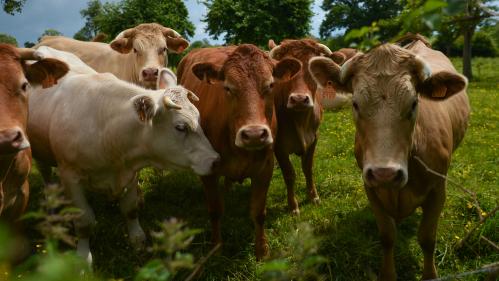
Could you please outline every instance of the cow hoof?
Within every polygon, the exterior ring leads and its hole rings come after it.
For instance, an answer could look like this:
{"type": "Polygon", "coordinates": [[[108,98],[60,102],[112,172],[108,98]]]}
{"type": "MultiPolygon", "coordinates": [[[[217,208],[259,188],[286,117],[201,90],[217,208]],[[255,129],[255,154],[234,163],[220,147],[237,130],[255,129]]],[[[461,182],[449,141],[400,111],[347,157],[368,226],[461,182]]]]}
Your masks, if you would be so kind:
{"type": "Polygon", "coordinates": [[[90,267],[91,267],[93,260],[92,254],[91,254],[89,246],[89,239],[87,238],[82,238],[84,239],[80,239],[77,244],[77,252],[78,256],[82,257],[87,263],[90,267]]]}
{"type": "Polygon", "coordinates": [[[321,200],[320,199],[319,197],[314,197],[316,198],[312,198],[311,201],[314,205],[319,205],[321,200]]]}
{"type": "Polygon", "coordinates": [[[134,232],[130,231],[129,235],[129,239],[131,244],[134,248],[135,250],[139,251],[145,249],[146,239],[146,238],[145,234],[141,228],[139,228],[132,231],[134,232]]]}
{"type": "Polygon", "coordinates": [[[265,242],[264,242],[259,245],[256,246],[256,250],[255,254],[257,262],[258,261],[260,261],[266,257],[270,256],[269,255],[269,247],[267,243],[265,242]]]}
{"type": "Polygon", "coordinates": [[[291,214],[294,216],[299,216],[300,215],[300,211],[297,207],[296,209],[291,210],[291,214]]]}

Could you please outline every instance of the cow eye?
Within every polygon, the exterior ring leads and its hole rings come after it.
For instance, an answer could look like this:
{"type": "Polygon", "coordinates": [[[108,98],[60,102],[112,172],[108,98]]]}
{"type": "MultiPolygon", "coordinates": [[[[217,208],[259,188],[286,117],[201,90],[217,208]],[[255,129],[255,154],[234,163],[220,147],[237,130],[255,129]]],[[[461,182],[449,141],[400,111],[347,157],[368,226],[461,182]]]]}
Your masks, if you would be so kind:
{"type": "Polygon", "coordinates": [[[21,87],[22,91],[25,92],[26,92],[29,86],[29,83],[28,82],[24,82],[21,87]]]}
{"type": "Polygon", "coordinates": [[[177,124],[175,127],[176,130],[180,132],[185,133],[187,130],[187,125],[185,124],[177,124]]]}
{"type": "Polygon", "coordinates": [[[231,93],[231,89],[229,87],[225,86],[224,85],[224,89],[228,95],[229,94],[231,93]]]}
{"type": "Polygon", "coordinates": [[[135,48],[133,48],[133,52],[136,53],[137,53],[137,49],[135,48]]]}
{"type": "Polygon", "coordinates": [[[358,112],[359,108],[358,104],[354,101],[352,104],[353,107],[356,112],[357,110],[358,112]]]}
{"type": "Polygon", "coordinates": [[[167,50],[167,48],[165,47],[161,48],[160,48],[158,52],[160,54],[162,54],[166,52],[167,50]]]}
{"type": "Polygon", "coordinates": [[[411,106],[411,109],[408,116],[408,119],[412,119],[415,115],[418,104],[418,100],[416,98],[415,102],[414,100],[411,106]]]}

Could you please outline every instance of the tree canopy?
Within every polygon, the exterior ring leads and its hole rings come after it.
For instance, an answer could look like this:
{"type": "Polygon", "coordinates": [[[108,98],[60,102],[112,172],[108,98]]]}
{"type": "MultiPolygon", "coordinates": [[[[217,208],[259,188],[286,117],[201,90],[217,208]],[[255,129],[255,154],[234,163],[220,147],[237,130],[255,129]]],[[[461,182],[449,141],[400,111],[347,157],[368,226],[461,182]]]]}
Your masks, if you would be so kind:
{"type": "Polygon", "coordinates": [[[16,46],[18,46],[18,43],[15,37],[12,36],[4,33],[0,33],[0,43],[5,43],[10,44],[16,46]]]}
{"type": "Polygon", "coordinates": [[[0,4],[1,4],[4,11],[9,14],[14,15],[16,12],[19,13],[21,12],[26,0],[0,0],[0,4]]]}
{"type": "Polygon", "coordinates": [[[266,45],[269,39],[273,39],[278,42],[286,38],[300,38],[308,35],[311,27],[311,18],[313,15],[311,8],[313,0],[277,0],[273,1],[261,0],[206,0],[202,2],[209,10],[203,21],[207,23],[207,30],[211,36],[217,39],[222,36],[227,43],[237,44],[238,43],[251,43],[262,46],[266,45]]]}
{"type": "Polygon", "coordinates": [[[41,35],[38,39],[38,43],[44,36],[59,36],[63,35],[62,33],[54,29],[46,29],[41,35]]]}
{"type": "Polygon", "coordinates": [[[84,27],[79,30],[74,36],[74,38],[80,40],[85,41],[89,41],[97,35],[99,31],[99,29],[95,21],[96,17],[102,13],[102,3],[98,0],[90,0],[87,5],[87,8],[80,11],[81,16],[85,19],[85,23],[84,27]]]}

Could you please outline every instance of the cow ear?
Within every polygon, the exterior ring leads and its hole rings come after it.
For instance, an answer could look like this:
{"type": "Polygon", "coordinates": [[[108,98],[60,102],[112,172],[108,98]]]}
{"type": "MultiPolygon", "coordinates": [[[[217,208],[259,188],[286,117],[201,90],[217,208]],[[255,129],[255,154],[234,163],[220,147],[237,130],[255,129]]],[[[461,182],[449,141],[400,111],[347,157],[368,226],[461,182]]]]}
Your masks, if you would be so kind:
{"type": "Polygon", "coordinates": [[[170,69],[166,68],[161,68],[159,72],[157,83],[157,89],[164,89],[172,87],[177,86],[177,78],[175,74],[170,69]]]}
{"type": "Polygon", "coordinates": [[[329,56],[336,64],[341,65],[346,61],[346,55],[341,52],[337,51],[336,51],[329,55],[329,56]]]}
{"type": "MultiPolygon", "coordinates": [[[[321,56],[317,56],[310,59],[309,64],[309,70],[311,75],[318,85],[322,88],[333,86],[337,90],[342,91],[351,92],[348,81],[349,77],[343,83],[342,76],[342,68],[332,60],[329,58],[321,56]]],[[[342,67],[349,67],[347,63],[342,67]]]]}
{"type": "Polygon", "coordinates": [[[199,80],[204,81],[210,84],[214,84],[215,82],[219,82],[223,80],[221,72],[214,64],[210,63],[198,63],[192,66],[192,71],[199,80]]]}
{"type": "Polygon", "coordinates": [[[278,62],[275,66],[273,71],[273,75],[276,80],[276,82],[284,82],[290,80],[295,77],[297,73],[301,70],[302,65],[301,62],[293,58],[287,58],[278,62]]]}
{"type": "Polygon", "coordinates": [[[268,42],[268,46],[269,50],[271,50],[275,48],[277,46],[275,42],[273,41],[275,40],[270,39],[268,42]]]}
{"type": "Polygon", "coordinates": [[[183,52],[189,45],[189,42],[186,40],[180,37],[171,37],[167,36],[166,38],[167,42],[167,47],[170,51],[178,54],[183,52]]]}
{"type": "Polygon", "coordinates": [[[147,122],[153,118],[155,113],[155,106],[154,102],[152,98],[148,96],[140,96],[136,98],[135,98],[133,102],[134,108],[141,122],[147,122]]]}
{"type": "Polygon", "coordinates": [[[63,62],[56,59],[51,58],[47,58],[38,61],[30,65],[26,65],[25,72],[26,70],[26,77],[32,85],[39,85],[41,84],[43,88],[47,88],[57,84],[57,81],[66,74],[70,70],[67,64],[63,62]]]}
{"type": "Polygon", "coordinates": [[[132,44],[132,40],[127,38],[121,38],[113,40],[110,44],[111,48],[116,51],[123,54],[127,54],[128,53],[132,50],[133,46],[132,44]]]}
{"type": "Polygon", "coordinates": [[[419,89],[419,92],[424,96],[433,99],[445,99],[453,95],[462,91],[466,88],[467,84],[467,79],[463,76],[459,74],[446,71],[442,71],[434,74],[425,80],[424,80],[419,89]]]}

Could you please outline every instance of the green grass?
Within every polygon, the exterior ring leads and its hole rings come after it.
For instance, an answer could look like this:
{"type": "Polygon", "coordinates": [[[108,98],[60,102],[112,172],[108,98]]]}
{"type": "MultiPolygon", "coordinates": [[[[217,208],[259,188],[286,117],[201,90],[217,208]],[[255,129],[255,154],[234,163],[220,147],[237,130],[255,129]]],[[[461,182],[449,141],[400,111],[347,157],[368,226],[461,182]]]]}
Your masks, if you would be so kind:
{"type": "MultiPolygon", "coordinates": [[[[285,246],[288,231],[302,221],[309,222],[315,229],[315,233],[321,240],[320,253],[330,261],[321,270],[333,280],[368,280],[378,272],[381,252],[376,225],[363,190],[361,175],[353,155],[354,127],[349,108],[339,112],[326,112],[320,130],[320,136],[315,161],[315,178],[322,201],[319,206],[307,204],[303,174],[298,168],[297,192],[301,209],[301,217],[288,215],[284,183],[279,168],[275,169],[267,201],[266,228],[272,255],[280,252],[285,246]]],[[[499,110],[499,59],[474,59],[476,81],[470,83],[469,92],[472,108],[470,126],[464,141],[454,155],[449,175],[455,181],[476,192],[483,210],[487,212],[499,204],[499,110]]],[[[191,228],[198,228],[205,231],[196,237],[190,249],[197,258],[205,255],[210,249],[210,228],[201,183],[193,174],[182,172],[164,172],[147,169],[141,172],[141,185],[145,195],[145,203],[140,215],[142,225],[147,232],[155,228],[155,223],[169,217],[176,217],[187,222],[191,228]]],[[[225,241],[222,253],[209,259],[201,276],[200,280],[259,280],[256,271],[262,265],[255,261],[253,254],[253,227],[249,215],[249,182],[245,181],[225,193],[226,211],[223,221],[223,237],[225,241]]],[[[479,241],[475,235],[463,249],[456,251],[454,245],[479,219],[467,196],[452,184],[448,184],[447,202],[438,228],[436,256],[440,276],[476,269],[486,264],[499,261],[499,253],[486,244],[479,241]]],[[[125,222],[116,204],[108,202],[99,196],[91,195],[92,203],[99,223],[91,242],[96,272],[107,278],[131,279],[141,265],[145,264],[150,257],[148,253],[135,253],[127,242],[125,222]]],[[[419,211],[400,224],[396,249],[396,267],[400,280],[420,280],[423,258],[415,236],[421,214],[419,211]]],[[[499,214],[485,222],[476,232],[499,244],[499,214]]],[[[31,177],[32,193],[31,208],[35,208],[41,184],[40,176],[35,169],[31,177]]],[[[299,168],[298,158],[294,156],[293,163],[299,168]]],[[[481,280],[477,275],[464,280],[481,280]]],[[[454,59],[459,70],[460,61],[454,59]]]]}

